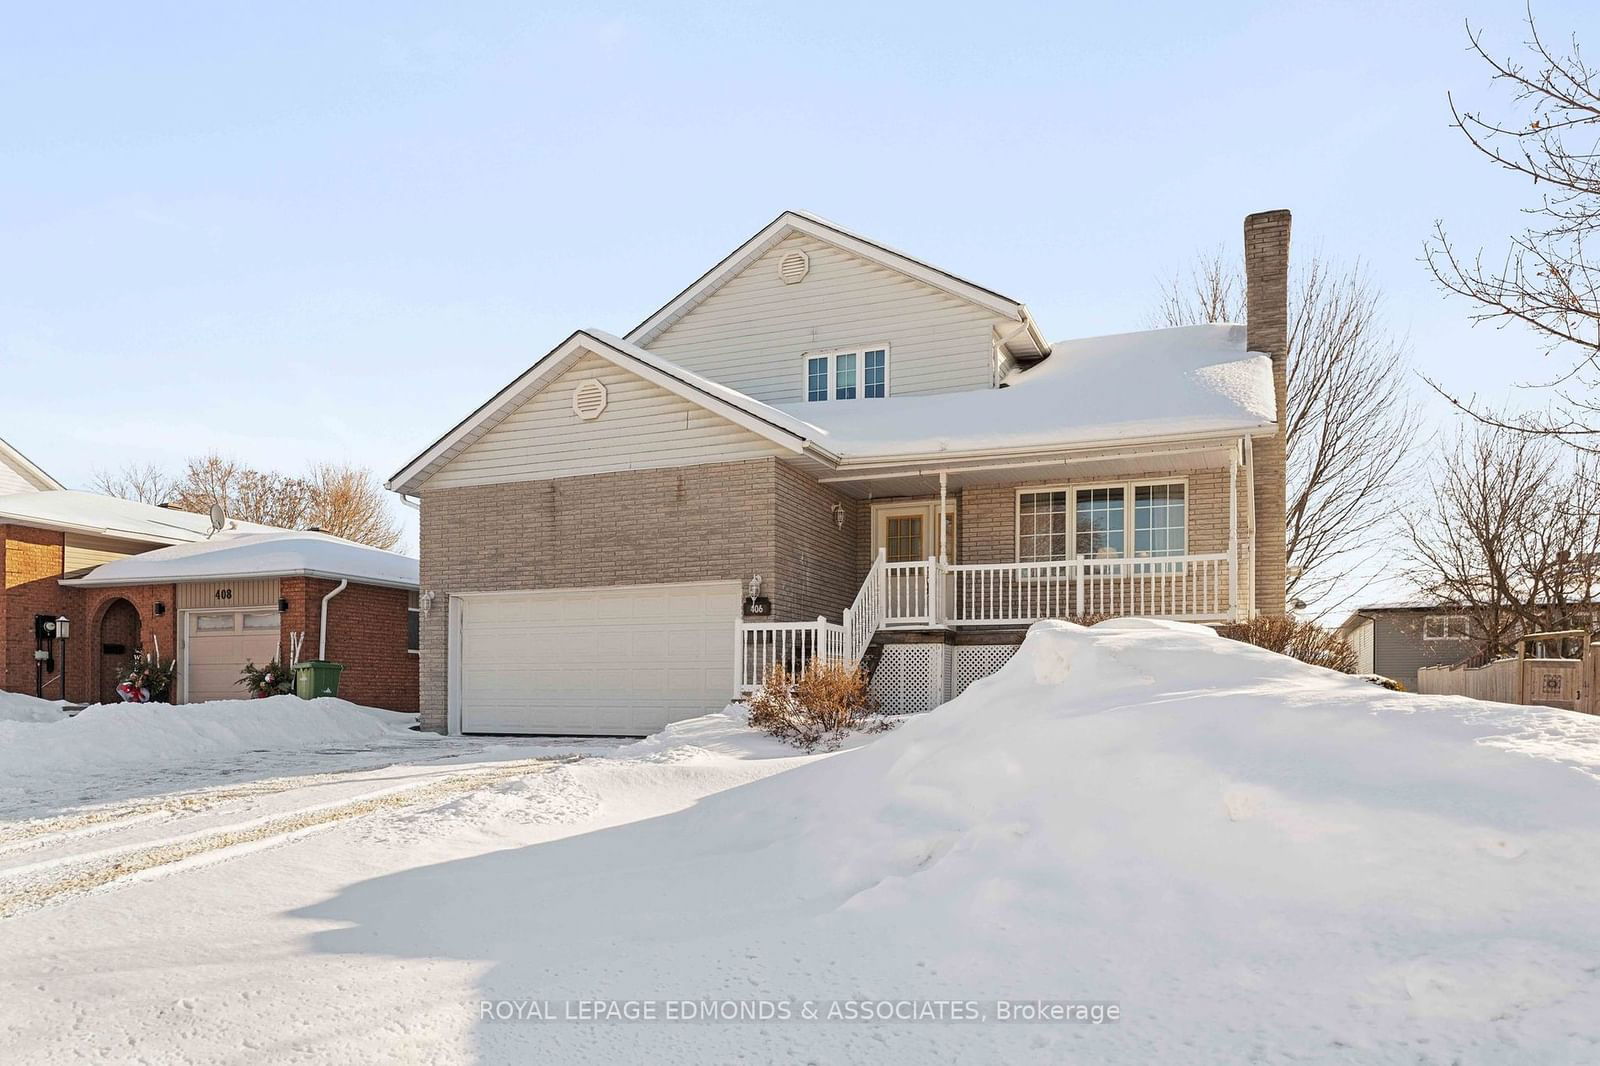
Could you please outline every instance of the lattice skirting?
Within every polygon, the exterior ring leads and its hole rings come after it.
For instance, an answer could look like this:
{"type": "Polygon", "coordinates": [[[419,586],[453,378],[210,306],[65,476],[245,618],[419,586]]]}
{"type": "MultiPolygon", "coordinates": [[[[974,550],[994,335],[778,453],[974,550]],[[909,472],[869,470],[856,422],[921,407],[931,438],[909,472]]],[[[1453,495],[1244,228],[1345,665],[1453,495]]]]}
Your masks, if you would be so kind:
{"type": "Polygon", "coordinates": [[[916,713],[929,710],[944,702],[946,663],[950,649],[941,644],[891,644],[883,647],[882,654],[872,678],[871,688],[886,714],[916,713]]]}
{"type": "Polygon", "coordinates": [[[952,676],[949,690],[951,698],[960,694],[972,683],[997,671],[1008,662],[1018,649],[1018,644],[994,644],[990,645],[965,645],[952,648],[952,676]]]}
{"type": "Polygon", "coordinates": [[[887,714],[907,714],[929,710],[958,695],[973,682],[997,671],[1015,654],[1018,646],[1009,644],[958,646],[935,644],[892,644],[884,646],[870,686],[887,714]]]}

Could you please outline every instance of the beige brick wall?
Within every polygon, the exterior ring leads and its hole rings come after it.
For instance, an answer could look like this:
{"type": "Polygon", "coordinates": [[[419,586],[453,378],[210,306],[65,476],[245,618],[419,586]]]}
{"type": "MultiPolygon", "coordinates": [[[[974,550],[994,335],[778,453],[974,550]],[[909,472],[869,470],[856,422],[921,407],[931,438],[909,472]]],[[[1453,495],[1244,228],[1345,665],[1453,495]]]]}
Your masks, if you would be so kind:
{"type": "Polygon", "coordinates": [[[781,463],[776,464],[775,518],[776,536],[774,617],[781,621],[798,621],[824,616],[836,622],[857,594],[866,569],[857,543],[864,540],[870,544],[870,530],[861,509],[850,499],[781,463]],[[836,504],[844,509],[843,529],[836,524],[833,509],[836,504]]]}
{"type": "MultiPolygon", "coordinates": [[[[1248,307],[1247,344],[1249,350],[1268,354],[1272,360],[1278,422],[1282,427],[1286,408],[1286,373],[1288,301],[1288,266],[1291,220],[1288,210],[1255,213],[1245,218],[1244,231],[1248,307]]],[[[1282,614],[1285,610],[1286,554],[1285,550],[1286,460],[1283,437],[1275,436],[1254,441],[1254,468],[1256,503],[1260,532],[1256,542],[1255,579],[1258,585],[1257,606],[1263,614],[1282,614]]]]}
{"type": "Polygon", "coordinates": [[[761,574],[777,620],[798,620],[824,614],[835,620],[854,596],[861,577],[853,565],[860,509],[848,506],[844,531],[835,527],[830,506],[842,497],[770,458],[737,462],[424,491],[421,506],[421,586],[436,595],[421,624],[421,708],[425,728],[444,729],[446,712],[448,596],[460,592],[624,585],[727,579],[745,583],[754,574],[761,574]]]}
{"type": "MultiPolygon", "coordinates": [[[[960,495],[957,536],[960,543],[960,563],[995,563],[1016,561],[1016,494],[1018,489],[1034,486],[1072,487],[1073,482],[1056,479],[967,488],[960,495]]],[[[1130,480],[1186,480],[1188,551],[1193,554],[1224,552],[1228,547],[1229,519],[1228,494],[1230,476],[1226,468],[1197,471],[1153,471],[1130,480]]],[[[1241,492],[1240,525],[1242,537],[1248,528],[1241,492]]],[[[1084,479],[1085,484],[1105,484],[1108,479],[1084,479]]]]}

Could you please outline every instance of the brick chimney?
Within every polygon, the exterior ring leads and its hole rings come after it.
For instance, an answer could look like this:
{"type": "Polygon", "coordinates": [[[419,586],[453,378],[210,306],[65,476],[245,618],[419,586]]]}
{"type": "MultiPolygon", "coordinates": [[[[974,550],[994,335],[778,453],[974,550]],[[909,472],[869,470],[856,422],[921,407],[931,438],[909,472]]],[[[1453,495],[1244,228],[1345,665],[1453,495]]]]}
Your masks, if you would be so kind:
{"type": "Polygon", "coordinates": [[[1261,614],[1273,615],[1285,612],[1286,553],[1285,548],[1286,486],[1285,446],[1281,431],[1285,423],[1288,310],[1288,264],[1292,214],[1284,209],[1249,214],[1244,221],[1244,244],[1247,304],[1247,349],[1271,357],[1279,435],[1271,438],[1257,438],[1253,446],[1256,537],[1254,561],[1255,603],[1261,614]]]}

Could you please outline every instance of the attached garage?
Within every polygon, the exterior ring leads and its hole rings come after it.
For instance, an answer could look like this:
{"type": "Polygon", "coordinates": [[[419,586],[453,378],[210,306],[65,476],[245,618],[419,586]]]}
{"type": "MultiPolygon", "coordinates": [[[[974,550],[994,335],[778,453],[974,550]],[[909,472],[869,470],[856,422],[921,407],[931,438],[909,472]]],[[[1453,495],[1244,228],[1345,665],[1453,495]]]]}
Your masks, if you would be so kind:
{"type": "Polygon", "coordinates": [[[725,703],[731,687],[740,592],[737,581],[456,595],[452,600],[452,714],[455,731],[470,733],[620,736],[648,735],[672,722],[716,710],[725,703]]]}

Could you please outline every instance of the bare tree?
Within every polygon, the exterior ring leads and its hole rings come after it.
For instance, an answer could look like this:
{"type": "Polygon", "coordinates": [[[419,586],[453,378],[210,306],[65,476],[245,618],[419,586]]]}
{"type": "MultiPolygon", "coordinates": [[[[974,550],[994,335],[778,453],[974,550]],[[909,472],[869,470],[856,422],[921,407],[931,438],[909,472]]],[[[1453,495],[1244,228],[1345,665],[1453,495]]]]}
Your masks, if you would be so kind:
{"type": "Polygon", "coordinates": [[[230,518],[284,528],[297,528],[303,525],[310,484],[304,479],[290,477],[276,472],[257,470],[214,452],[190,459],[179,477],[171,505],[183,510],[205,514],[214,503],[221,505],[230,518]]]}
{"type": "Polygon", "coordinates": [[[203,514],[219,503],[229,518],[288,529],[316,527],[331,534],[384,549],[392,549],[400,540],[400,529],[390,513],[384,491],[370,470],[340,463],[315,463],[305,478],[276,472],[259,470],[214,452],[189,459],[179,477],[170,477],[152,465],[131,465],[118,474],[98,473],[94,484],[100,492],[143,502],[167,504],[175,509],[203,514]]]}
{"type": "Polygon", "coordinates": [[[1480,425],[1461,437],[1441,461],[1431,481],[1431,493],[1407,515],[1409,577],[1427,599],[1459,606],[1471,619],[1480,651],[1489,655],[1504,649],[1515,634],[1562,628],[1581,628],[1591,623],[1600,576],[1600,525],[1591,520],[1597,503],[1594,472],[1557,448],[1549,438],[1480,425]]]}
{"type": "Polygon", "coordinates": [[[1459,251],[1440,221],[1426,247],[1426,263],[1444,290],[1475,302],[1474,321],[1527,326],[1553,365],[1522,386],[1545,393],[1544,406],[1522,411],[1490,409],[1435,382],[1429,383],[1451,402],[1478,420],[1498,427],[1551,436],[1588,451],[1600,450],[1600,268],[1590,244],[1600,223],[1600,77],[1583,61],[1575,34],[1564,49],[1552,50],[1541,35],[1529,9],[1523,59],[1496,59],[1483,43],[1482,33],[1467,25],[1469,47],[1489,68],[1493,82],[1507,91],[1502,118],[1459,108],[1453,95],[1449,98],[1454,124],[1478,153],[1499,167],[1529,180],[1541,193],[1525,211],[1531,222],[1511,238],[1504,258],[1485,263],[1482,250],[1473,255],[1459,251]]]}
{"type": "Polygon", "coordinates": [[[103,494],[153,505],[169,504],[177,487],[173,479],[153,463],[138,464],[131,463],[118,472],[99,470],[95,471],[92,483],[95,490],[103,494]]]}
{"type": "Polygon", "coordinates": [[[309,485],[306,514],[309,523],[329,533],[385,549],[392,549],[400,540],[400,527],[393,519],[382,488],[370,470],[345,464],[323,463],[314,466],[308,479],[309,485]]]}
{"type": "MultiPolygon", "coordinates": [[[[1285,432],[1287,455],[1286,539],[1289,570],[1288,599],[1320,603],[1324,614],[1357,591],[1348,585],[1384,545],[1383,528],[1392,521],[1390,501],[1412,468],[1415,440],[1415,410],[1406,388],[1407,346],[1383,324],[1381,296],[1359,263],[1343,268],[1315,255],[1296,270],[1290,289],[1285,432]],[[1337,589],[1346,592],[1337,602],[1328,599],[1337,589]]],[[[1198,258],[1189,271],[1166,284],[1152,323],[1159,326],[1244,321],[1248,312],[1242,266],[1219,252],[1198,258]]]]}

